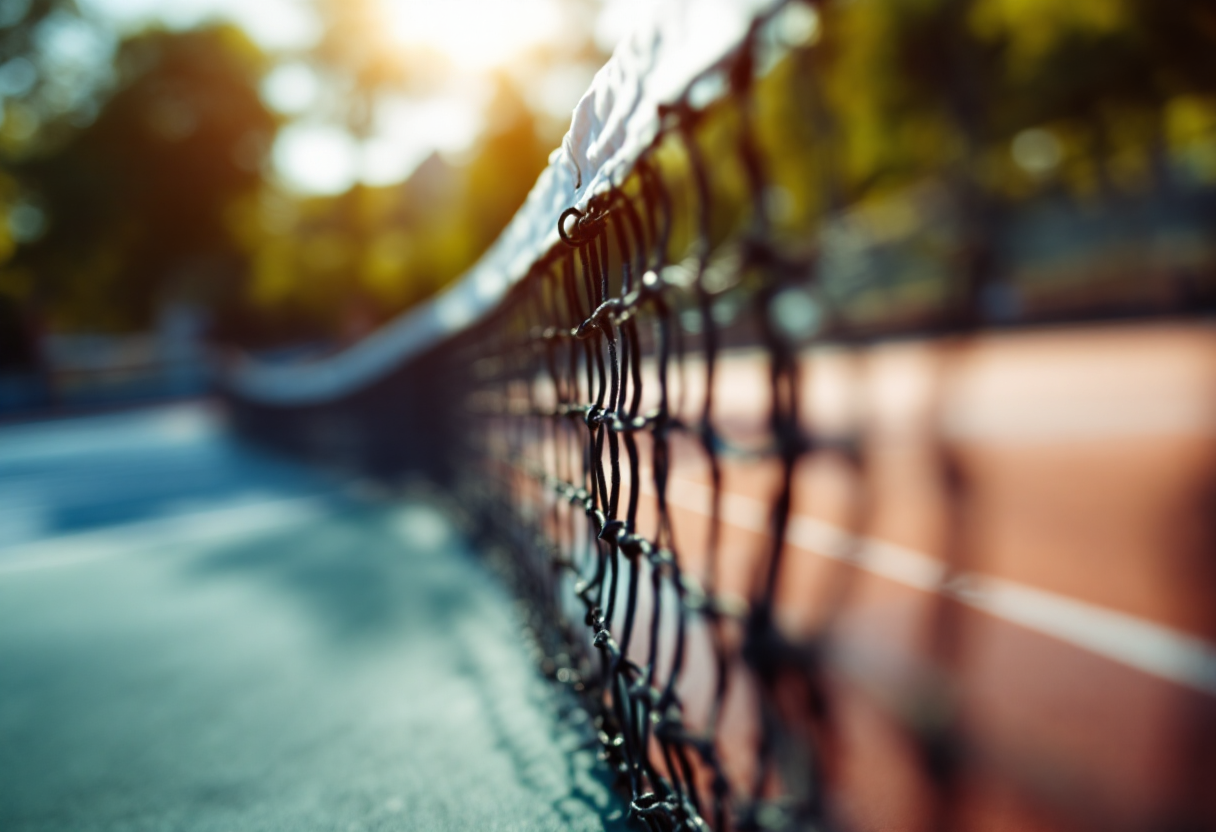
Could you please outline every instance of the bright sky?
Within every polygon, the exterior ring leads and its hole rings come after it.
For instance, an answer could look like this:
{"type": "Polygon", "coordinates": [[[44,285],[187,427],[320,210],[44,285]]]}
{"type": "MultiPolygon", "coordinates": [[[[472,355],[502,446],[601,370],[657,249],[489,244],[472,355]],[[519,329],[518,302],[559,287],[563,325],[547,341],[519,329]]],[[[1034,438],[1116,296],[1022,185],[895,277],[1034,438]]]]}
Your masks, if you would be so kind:
{"type": "Polygon", "coordinates": [[[557,0],[434,0],[386,0],[394,38],[406,46],[415,45],[435,47],[461,68],[486,70],[501,65],[528,48],[552,42],[559,36],[562,17],[561,8],[557,0]]]}
{"type": "MultiPolygon", "coordinates": [[[[319,120],[316,113],[323,86],[307,63],[284,62],[264,79],[261,92],[268,105],[295,119],[281,131],[271,154],[275,171],[290,188],[305,193],[339,193],[358,180],[377,186],[401,181],[433,151],[458,152],[471,145],[482,126],[481,112],[489,96],[488,74],[534,47],[557,43],[574,22],[566,18],[580,8],[562,0],[384,0],[392,36],[405,49],[422,46],[437,50],[450,60],[457,76],[448,87],[424,99],[400,96],[380,102],[373,120],[373,135],[362,146],[340,127],[319,120]]],[[[231,19],[267,50],[286,54],[309,47],[320,36],[319,23],[307,0],[81,0],[81,5],[116,21],[124,29],[155,21],[180,29],[214,18],[231,19]]],[[[567,66],[527,83],[532,105],[563,119],[568,117],[598,66],[567,66]]],[[[593,33],[597,43],[611,49],[642,0],[603,0],[593,33]]]]}

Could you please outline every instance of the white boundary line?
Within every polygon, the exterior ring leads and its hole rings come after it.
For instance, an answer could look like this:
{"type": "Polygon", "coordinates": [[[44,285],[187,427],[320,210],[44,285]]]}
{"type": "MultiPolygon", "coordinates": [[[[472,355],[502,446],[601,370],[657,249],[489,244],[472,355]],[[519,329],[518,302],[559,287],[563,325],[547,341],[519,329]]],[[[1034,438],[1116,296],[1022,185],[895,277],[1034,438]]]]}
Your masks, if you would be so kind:
{"type": "MultiPolygon", "coordinates": [[[[802,515],[791,515],[786,538],[793,547],[835,560],[848,561],[864,570],[920,591],[941,593],[992,616],[1060,640],[1078,648],[1200,692],[1216,695],[1216,645],[1196,636],[1135,616],[1013,581],[968,572],[948,578],[943,563],[922,552],[875,539],[859,538],[836,526],[802,515]]],[[[751,497],[723,492],[721,505],[723,522],[758,533],[767,533],[769,520],[765,504],[751,497]]],[[[669,503],[709,516],[710,490],[705,485],[675,478],[668,490],[669,503]]]]}

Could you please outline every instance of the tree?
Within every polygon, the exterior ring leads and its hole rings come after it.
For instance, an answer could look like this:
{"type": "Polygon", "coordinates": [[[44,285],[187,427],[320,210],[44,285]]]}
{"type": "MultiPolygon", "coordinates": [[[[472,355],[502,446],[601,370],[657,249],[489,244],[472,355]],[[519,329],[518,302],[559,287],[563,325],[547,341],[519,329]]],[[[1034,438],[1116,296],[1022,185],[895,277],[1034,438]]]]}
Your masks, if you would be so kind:
{"type": "Polygon", "coordinates": [[[262,161],[277,124],[258,98],[257,85],[264,57],[240,31],[227,25],[185,32],[150,31],[123,42],[117,57],[118,89],[92,124],[50,149],[19,161],[11,170],[21,187],[33,194],[47,215],[47,232],[37,241],[21,248],[7,268],[33,275],[34,300],[57,326],[120,329],[147,326],[158,304],[171,297],[183,296],[216,302],[237,288],[240,259],[225,218],[235,200],[259,186],[262,161]]]}

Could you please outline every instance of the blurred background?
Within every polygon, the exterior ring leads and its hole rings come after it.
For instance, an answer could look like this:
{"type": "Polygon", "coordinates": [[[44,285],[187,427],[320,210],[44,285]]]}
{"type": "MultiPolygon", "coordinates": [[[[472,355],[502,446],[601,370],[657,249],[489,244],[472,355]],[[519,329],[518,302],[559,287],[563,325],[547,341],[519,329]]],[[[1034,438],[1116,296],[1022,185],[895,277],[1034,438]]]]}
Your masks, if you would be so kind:
{"type": "Polygon", "coordinates": [[[529,0],[521,5],[400,0],[2,0],[0,21],[0,413],[198,392],[204,386],[203,345],[221,343],[274,356],[320,354],[352,342],[409,305],[433,294],[472,263],[515,212],[569,125],[570,112],[630,20],[630,4],[580,0],[529,0]]]}
{"type": "MultiPolygon", "coordinates": [[[[272,369],[337,354],[459,279],[506,227],[566,132],[573,109],[612,50],[652,2],[637,0],[0,0],[0,737],[0,828],[239,829],[250,818],[275,817],[275,829],[405,828],[404,806],[434,809],[435,823],[602,830],[621,820],[621,806],[593,776],[595,740],[548,730],[563,704],[535,691],[532,668],[544,651],[521,636],[506,596],[466,555],[505,559],[507,548],[465,544],[469,517],[547,557],[532,532],[551,504],[487,464],[529,376],[502,356],[522,293],[458,337],[332,395],[299,400],[231,385],[223,402],[206,397],[218,372],[248,355],[272,369]],[[491,402],[489,427],[471,404],[491,402]]],[[[694,129],[663,132],[645,157],[673,206],[666,212],[636,170],[620,187],[644,215],[680,347],[671,414],[713,428],[674,440],[673,528],[694,557],[718,530],[717,491],[737,509],[722,522],[726,596],[749,599],[754,554],[769,548],[767,512],[784,492],[793,523],[894,547],[941,579],[857,577],[857,606],[832,602],[888,653],[861,656],[855,678],[875,695],[844,697],[845,805],[859,828],[948,828],[925,820],[966,774],[986,829],[1214,829],[1216,646],[1213,503],[1216,477],[1216,5],[1210,0],[828,0],[790,4],[756,30],[754,82],[742,108],[726,71],[703,75],[681,103],[694,129]],[[797,473],[777,479],[776,344],[817,380],[801,390],[797,473]],[[964,662],[904,621],[934,621],[944,602],[971,604],[964,662]],[[783,268],[755,268],[754,218],[783,268]],[[765,183],[753,189],[742,147],[754,135],[765,183]],[[993,586],[1023,594],[1009,607],[976,601],[993,586]],[[953,696],[972,722],[953,738],[953,696]],[[721,483],[701,456],[722,455],[721,483]],[[936,686],[950,661],[954,693],[936,686]]],[[[792,637],[822,656],[813,604],[834,572],[805,570],[782,579],[792,637]]],[[[737,783],[749,782],[750,743],[721,733],[737,783]]],[[[783,541],[805,565],[832,548],[805,535],[783,541]]],[[[645,331],[635,344],[650,378],[659,342],[645,331]]],[[[618,250],[609,285],[623,291],[618,250]]]]}
{"type": "MultiPolygon", "coordinates": [[[[2,0],[0,15],[0,414],[196,393],[205,387],[207,345],[256,352],[265,360],[306,358],[337,351],[450,282],[476,260],[513,215],[569,125],[570,112],[613,47],[647,4],[638,0],[525,0],[512,4],[393,0],[2,0]]],[[[941,277],[966,234],[939,195],[944,182],[966,177],[988,208],[969,217],[1001,265],[982,302],[991,322],[1191,309],[1212,299],[1211,185],[1216,179],[1216,92],[1210,54],[1216,26],[1209,4],[1080,0],[1064,8],[1035,0],[969,3],[853,3],[792,16],[784,40],[802,48],[776,68],[762,90],[761,125],[773,179],[770,212],[796,239],[822,247],[824,298],[851,324],[872,330],[924,325],[925,312],[946,303],[941,277]]],[[[732,205],[743,195],[726,170],[715,184],[732,205]]],[[[680,179],[679,160],[665,172],[680,179]]]]}

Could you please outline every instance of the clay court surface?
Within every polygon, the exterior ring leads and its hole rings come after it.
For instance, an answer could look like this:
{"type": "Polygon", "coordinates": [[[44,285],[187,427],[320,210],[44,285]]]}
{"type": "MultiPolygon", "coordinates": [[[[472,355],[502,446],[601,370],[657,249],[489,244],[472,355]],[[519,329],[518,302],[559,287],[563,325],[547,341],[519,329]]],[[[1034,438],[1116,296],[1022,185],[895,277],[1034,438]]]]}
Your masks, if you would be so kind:
{"type": "MultiPolygon", "coordinates": [[[[1153,825],[1166,805],[1204,805],[1213,818],[1212,699],[1216,694],[1216,614],[1207,600],[1216,586],[1213,500],[1216,493],[1216,331],[1205,323],[1153,323],[1047,329],[936,342],[912,341],[808,353],[800,364],[801,416],[823,447],[799,461],[778,596],[780,622],[791,636],[827,636],[832,666],[834,777],[850,819],[864,829],[925,829],[933,795],[909,728],[947,708],[958,735],[966,737],[957,812],[963,828],[1025,830],[1153,825]],[[866,449],[857,461],[833,449],[833,442],[850,436],[866,449]]],[[[709,463],[695,436],[674,432],[668,502],[682,568],[707,588],[742,599],[752,594],[763,571],[781,466],[766,456],[767,370],[763,353],[743,350],[721,355],[715,379],[714,420],[724,441],[717,562],[708,555],[712,512],[709,463]]],[[[720,746],[738,788],[749,782],[756,741],[754,689],[738,662],[733,666],[720,746]]],[[[692,647],[680,686],[691,724],[705,723],[714,675],[710,641],[703,624],[692,629],[692,647]]],[[[704,364],[692,358],[672,369],[672,398],[687,424],[696,424],[704,398],[704,364]]],[[[650,469],[644,465],[639,533],[653,537],[658,519],[650,469]]],[[[553,527],[560,536],[580,527],[562,506],[553,527]]],[[[633,640],[630,653],[640,664],[647,660],[644,639],[633,640]]],[[[533,498],[550,507],[558,503],[537,485],[533,498]]],[[[740,631],[727,625],[728,643],[739,645],[740,631]]],[[[642,621],[651,608],[643,590],[642,621]]]]}

